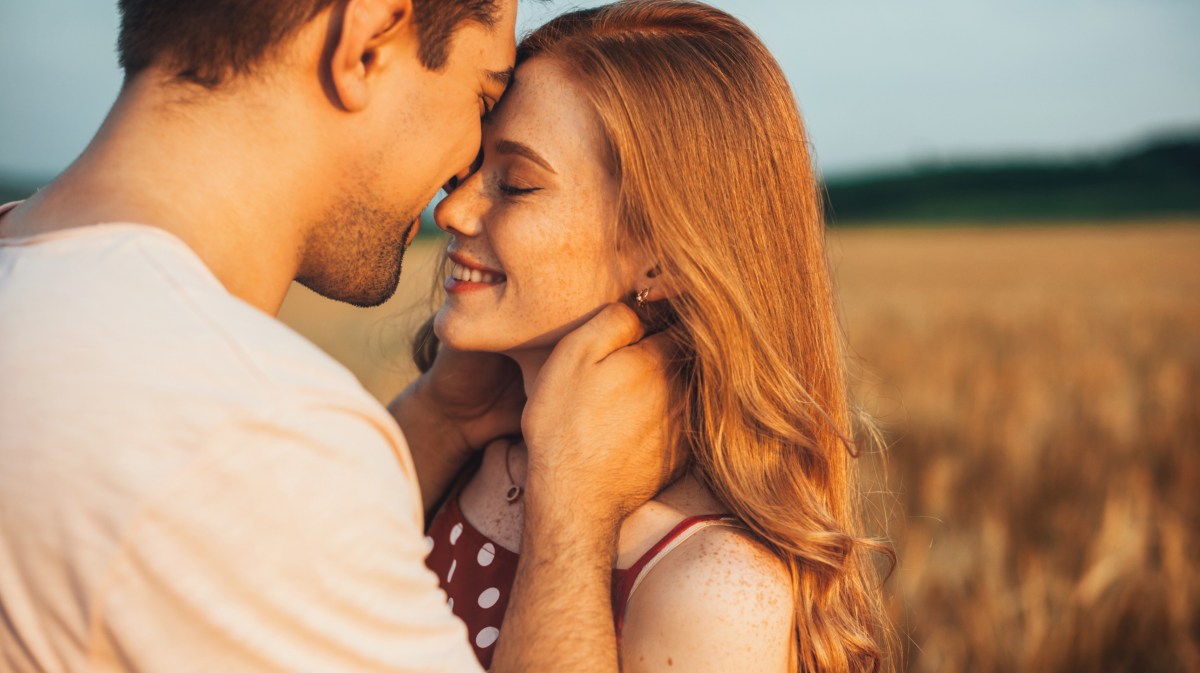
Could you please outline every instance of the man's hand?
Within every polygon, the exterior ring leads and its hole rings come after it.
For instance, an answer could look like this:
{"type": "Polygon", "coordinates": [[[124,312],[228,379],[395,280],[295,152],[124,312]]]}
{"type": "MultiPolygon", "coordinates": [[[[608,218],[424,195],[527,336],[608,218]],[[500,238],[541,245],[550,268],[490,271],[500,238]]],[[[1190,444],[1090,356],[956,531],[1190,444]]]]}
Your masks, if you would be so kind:
{"type": "Polygon", "coordinates": [[[530,454],[528,493],[539,503],[570,509],[583,520],[619,522],[624,516],[656,494],[675,472],[681,457],[666,435],[669,391],[665,370],[667,344],[664,337],[641,338],[644,330],[635,313],[624,305],[612,304],[560,341],[531,388],[521,425],[530,454]]]}
{"type": "Polygon", "coordinates": [[[497,437],[518,434],[525,397],[520,370],[512,360],[500,355],[457,351],[443,344],[430,370],[418,378],[389,405],[389,409],[404,432],[412,454],[426,512],[435,506],[469,457],[497,437]]]}
{"type": "Polygon", "coordinates": [[[667,427],[668,390],[664,336],[642,339],[643,329],[632,309],[614,304],[560,341],[532,386],[522,423],[529,452],[522,546],[518,570],[492,670],[498,673],[541,671],[616,673],[619,667],[611,599],[611,584],[619,527],[624,516],[658,492],[672,476],[679,459],[665,434],[667,427]]]}

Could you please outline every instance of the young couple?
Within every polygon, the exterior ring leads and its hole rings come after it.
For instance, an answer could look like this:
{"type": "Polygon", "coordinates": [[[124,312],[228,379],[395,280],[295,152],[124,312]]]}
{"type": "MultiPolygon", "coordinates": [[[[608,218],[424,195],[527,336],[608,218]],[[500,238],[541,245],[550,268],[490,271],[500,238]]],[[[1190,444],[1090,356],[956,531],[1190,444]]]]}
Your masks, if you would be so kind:
{"type": "Polygon", "coordinates": [[[229,4],[122,0],[121,57],[127,84],[91,146],[57,181],[0,218],[0,645],[7,670],[174,670],[419,671],[517,670],[862,671],[885,667],[879,586],[858,519],[850,422],[815,179],[798,110],[779,67],[754,34],[728,15],[702,5],[659,1],[625,2],[559,17],[524,40],[514,54],[515,3],[498,0],[242,0],[229,4]],[[419,210],[444,182],[450,194],[437,210],[438,225],[451,234],[444,304],[417,349],[424,374],[391,405],[393,420],[339,367],[272,318],[293,278],[332,298],[370,306],[391,295],[419,210]]]}

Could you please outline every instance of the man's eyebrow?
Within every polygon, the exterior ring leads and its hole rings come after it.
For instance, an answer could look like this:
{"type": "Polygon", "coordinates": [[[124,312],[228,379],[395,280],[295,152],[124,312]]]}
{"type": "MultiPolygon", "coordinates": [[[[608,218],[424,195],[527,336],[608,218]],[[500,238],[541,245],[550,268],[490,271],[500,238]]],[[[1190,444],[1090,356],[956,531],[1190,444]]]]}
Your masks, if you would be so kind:
{"type": "Polygon", "coordinates": [[[498,141],[495,146],[495,153],[499,155],[515,155],[523,157],[537,164],[551,173],[557,174],[548,161],[530,147],[522,143],[511,140],[503,139],[498,141]]]}
{"type": "Polygon", "coordinates": [[[501,71],[485,70],[488,79],[502,87],[507,87],[511,81],[513,74],[515,68],[511,68],[501,71]]]}

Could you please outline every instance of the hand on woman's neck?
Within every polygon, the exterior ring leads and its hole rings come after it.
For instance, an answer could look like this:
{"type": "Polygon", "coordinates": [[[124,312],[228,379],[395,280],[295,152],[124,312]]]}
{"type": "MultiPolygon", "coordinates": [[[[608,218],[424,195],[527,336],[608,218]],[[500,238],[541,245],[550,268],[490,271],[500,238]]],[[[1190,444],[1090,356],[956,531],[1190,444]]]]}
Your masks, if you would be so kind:
{"type": "Polygon", "coordinates": [[[511,358],[520,366],[526,396],[530,395],[532,387],[550,355],[553,350],[543,349],[532,349],[506,353],[511,358]]]}

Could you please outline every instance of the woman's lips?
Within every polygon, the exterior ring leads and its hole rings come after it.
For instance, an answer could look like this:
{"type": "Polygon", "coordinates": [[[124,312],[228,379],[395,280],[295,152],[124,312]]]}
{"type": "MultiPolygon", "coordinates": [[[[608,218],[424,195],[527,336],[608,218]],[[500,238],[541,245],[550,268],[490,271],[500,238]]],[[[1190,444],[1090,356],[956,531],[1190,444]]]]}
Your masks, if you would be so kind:
{"type": "Polygon", "coordinates": [[[449,293],[458,293],[483,289],[496,286],[505,282],[506,278],[502,272],[482,265],[458,253],[451,253],[449,256],[452,262],[449,276],[444,286],[449,293]]]}
{"type": "Polygon", "coordinates": [[[487,283],[493,283],[503,278],[502,274],[498,275],[488,271],[482,271],[478,269],[473,269],[457,263],[453,263],[451,267],[450,274],[451,278],[464,282],[487,283]]]}

